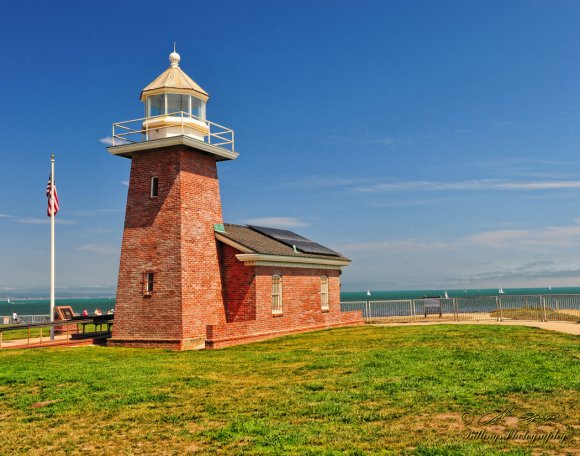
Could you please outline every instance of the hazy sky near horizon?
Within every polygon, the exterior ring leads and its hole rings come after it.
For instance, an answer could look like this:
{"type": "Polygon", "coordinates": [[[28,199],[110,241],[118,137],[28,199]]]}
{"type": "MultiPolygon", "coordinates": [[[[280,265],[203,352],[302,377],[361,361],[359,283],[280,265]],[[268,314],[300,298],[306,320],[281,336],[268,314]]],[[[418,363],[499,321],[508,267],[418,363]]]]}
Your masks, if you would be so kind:
{"type": "Polygon", "coordinates": [[[291,229],[343,253],[354,261],[343,273],[343,290],[580,285],[580,3],[576,1],[336,1],[195,1],[163,4],[149,1],[97,2],[76,1],[38,2],[4,2],[0,23],[1,98],[0,123],[1,185],[0,216],[0,296],[31,288],[49,287],[49,227],[44,193],[50,166],[50,153],[56,153],[56,179],[62,208],[57,217],[57,283],[60,288],[91,287],[113,290],[116,284],[130,161],[110,155],[105,148],[113,122],[143,117],[139,91],[168,67],[168,56],[175,40],[183,69],[210,94],[206,117],[235,130],[239,159],[218,165],[225,222],[261,224],[291,229]]]}

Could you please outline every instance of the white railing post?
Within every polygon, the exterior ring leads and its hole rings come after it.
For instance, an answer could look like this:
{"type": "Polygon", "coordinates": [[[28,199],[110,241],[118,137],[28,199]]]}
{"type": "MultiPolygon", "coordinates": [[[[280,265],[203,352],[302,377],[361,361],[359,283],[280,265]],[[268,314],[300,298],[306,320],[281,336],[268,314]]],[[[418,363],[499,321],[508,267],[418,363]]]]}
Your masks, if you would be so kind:
{"type": "Polygon", "coordinates": [[[547,314],[546,310],[545,299],[543,295],[541,295],[540,298],[542,302],[543,310],[543,321],[547,321],[547,314]]]}

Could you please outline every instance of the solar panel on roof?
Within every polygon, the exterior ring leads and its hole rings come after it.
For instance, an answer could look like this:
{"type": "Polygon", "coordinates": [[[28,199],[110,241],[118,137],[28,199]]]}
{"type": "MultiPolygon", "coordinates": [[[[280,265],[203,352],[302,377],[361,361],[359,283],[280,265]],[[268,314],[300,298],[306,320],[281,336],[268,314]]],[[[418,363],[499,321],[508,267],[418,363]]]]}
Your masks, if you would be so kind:
{"type": "Polygon", "coordinates": [[[249,229],[250,228],[276,240],[296,240],[309,241],[308,239],[297,234],[287,230],[256,226],[249,225],[249,229]]]}
{"type": "Polygon", "coordinates": [[[325,254],[323,255],[341,256],[338,253],[324,246],[319,244],[312,241],[304,242],[306,241],[296,241],[294,245],[295,245],[298,250],[306,253],[325,254]]]}
{"type": "Polygon", "coordinates": [[[336,256],[340,256],[340,254],[328,248],[290,231],[286,230],[264,227],[249,225],[249,228],[267,236],[288,246],[295,248],[300,252],[336,256]]]}

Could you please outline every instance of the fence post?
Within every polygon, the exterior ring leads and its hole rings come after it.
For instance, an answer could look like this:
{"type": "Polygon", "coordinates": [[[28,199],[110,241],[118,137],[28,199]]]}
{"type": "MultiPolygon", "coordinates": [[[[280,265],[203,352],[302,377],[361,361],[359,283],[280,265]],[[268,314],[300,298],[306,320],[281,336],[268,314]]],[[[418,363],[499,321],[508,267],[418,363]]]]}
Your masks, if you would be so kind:
{"type": "Polygon", "coordinates": [[[453,312],[454,317],[454,321],[458,321],[458,311],[457,298],[453,298],[452,300],[453,312]]]}
{"type": "Polygon", "coordinates": [[[497,309],[499,312],[499,321],[503,321],[503,317],[502,306],[501,297],[497,296],[496,299],[496,303],[497,309]]]}
{"type": "Polygon", "coordinates": [[[543,310],[543,321],[547,321],[547,316],[545,303],[545,299],[543,295],[541,295],[540,298],[542,302],[543,310]]]}
{"type": "Polygon", "coordinates": [[[367,300],[366,303],[366,319],[367,323],[370,323],[370,301],[367,300]]]}

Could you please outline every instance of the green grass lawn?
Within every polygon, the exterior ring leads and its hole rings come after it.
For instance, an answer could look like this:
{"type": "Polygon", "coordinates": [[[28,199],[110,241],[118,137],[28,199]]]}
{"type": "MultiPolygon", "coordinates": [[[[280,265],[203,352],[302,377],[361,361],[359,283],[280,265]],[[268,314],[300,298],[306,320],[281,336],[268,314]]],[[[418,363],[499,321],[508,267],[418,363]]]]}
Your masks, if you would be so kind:
{"type": "Polygon", "coordinates": [[[56,454],[75,453],[98,454],[389,454],[440,455],[523,454],[572,454],[580,445],[578,434],[580,421],[580,370],[579,337],[531,328],[487,325],[442,325],[432,326],[346,328],[310,333],[215,351],[183,352],[96,347],[1,351],[0,360],[0,454],[56,454]],[[495,442],[474,436],[481,430],[490,435],[506,435],[515,430],[538,436],[558,431],[565,439],[532,442],[510,438],[495,442]],[[54,400],[40,408],[33,404],[54,400]]]}

